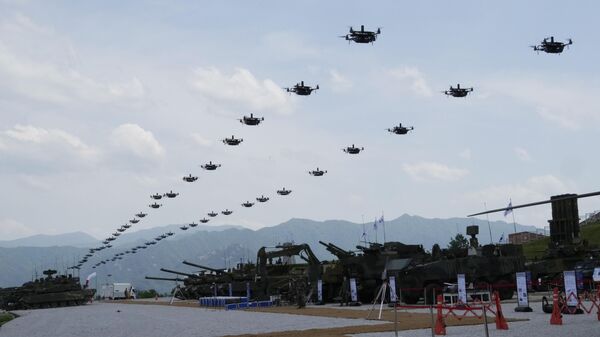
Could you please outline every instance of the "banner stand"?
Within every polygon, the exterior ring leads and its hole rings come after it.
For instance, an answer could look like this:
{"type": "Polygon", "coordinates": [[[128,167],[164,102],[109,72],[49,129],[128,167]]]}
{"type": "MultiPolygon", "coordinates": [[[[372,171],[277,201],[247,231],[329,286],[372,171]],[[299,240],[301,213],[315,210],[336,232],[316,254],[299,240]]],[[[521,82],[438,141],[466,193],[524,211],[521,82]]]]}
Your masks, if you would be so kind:
{"type": "Polygon", "coordinates": [[[533,311],[529,304],[528,293],[527,274],[524,272],[516,272],[517,293],[517,297],[518,303],[517,307],[513,310],[516,312],[531,312],[533,311]]]}

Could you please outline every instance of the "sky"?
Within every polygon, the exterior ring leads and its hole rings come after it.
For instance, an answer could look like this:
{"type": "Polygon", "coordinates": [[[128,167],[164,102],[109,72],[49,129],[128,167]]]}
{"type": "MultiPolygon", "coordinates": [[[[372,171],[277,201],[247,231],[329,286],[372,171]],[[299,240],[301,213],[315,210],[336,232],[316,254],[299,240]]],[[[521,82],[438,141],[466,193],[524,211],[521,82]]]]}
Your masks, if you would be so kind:
{"type": "MultiPolygon", "coordinates": [[[[598,2],[581,0],[576,7],[553,1],[453,2],[423,1],[379,1],[376,6],[364,1],[197,1],[0,1],[0,239],[13,239],[30,235],[83,231],[102,239],[140,211],[150,213],[135,229],[197,221],[210,211],[233,210],[233,215],[216,217],[209,225],[232,224],[254,229],[275,225],[291,218],[332,219],[369,222],[383,214],[390,220],[405,213],[438,218],[458,217],[491,208],[546,199],[554,194],[591,192],[600,189],[599,160],[594,147],[600,139],[599,71],[598,2]],[[561,55],[538,54],[528,47],[553,34],[560,41],[571,37],[575,43],[561,55]],[[374,45],[350,44],[338,37],[363,24],[369,29],[383,28],[374,45]],[[290,96],[282,89],[302,80],[321,89],[309,97],[290,96]],[[448,98],[440,92],[457,83],[476,88],[466,99],[448,98]],[[180,192],[176,199],[163,201],[160,210],[149,209],[151,193],[180,192]],[[257,127],[243,126],[237,119],[253,113],[266,119],[257,127]],[[409,135],[399,136],[385,131],[399,123],[415,127],[409,135]],[[270,202],[245,209],[239,204],[262,195],[271,197],[270,202]],[[245,139],[239,147],[225,146],[220,140],[231,135],[245,139]],[[199,166],[211,160],[223,165],[216,172],[203,171],[199,166]],[[366,148],[357,156],[348,155],[341,149],[352,144],[366,148]],[[329,172],[323,177],[311,177],[307,171],[318,167],[329,172]],[[287,198],[274,194],[282,186],[294,191],[287,198]],[[182,182],[183,175],[200,176],[195,183],[182,182]]],[[[549,205],[515,211],[516,222],[544,228],[550,216],[549,205]]],[[[580,215],[600,209],[599,199],[581,199],[580,215]]],[[[494,213],[489,220],[513,220],[494,213]]]]}

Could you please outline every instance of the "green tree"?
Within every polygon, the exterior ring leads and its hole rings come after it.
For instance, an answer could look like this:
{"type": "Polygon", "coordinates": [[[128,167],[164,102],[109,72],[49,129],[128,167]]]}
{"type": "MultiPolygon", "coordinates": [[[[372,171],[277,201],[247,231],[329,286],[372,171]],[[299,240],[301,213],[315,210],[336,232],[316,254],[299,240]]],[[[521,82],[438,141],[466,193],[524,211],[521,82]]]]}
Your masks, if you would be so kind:
{"type": "Polygon", "coordinates": [[[468,249],[469,245],[469,241],[468,240],[465,236],[461,234],[457,234],[454,238],[451,239],[448,245],[448,250],[450,254],[457,256],[464,255],[464,252],[468,249]]]}
{"type": "Polygon", "coordinates": [[[153,298],[158,294],[155,289],[152,289],[148,290],[144,290],[139,292],[138,294],[138,298],[153,298]]]}

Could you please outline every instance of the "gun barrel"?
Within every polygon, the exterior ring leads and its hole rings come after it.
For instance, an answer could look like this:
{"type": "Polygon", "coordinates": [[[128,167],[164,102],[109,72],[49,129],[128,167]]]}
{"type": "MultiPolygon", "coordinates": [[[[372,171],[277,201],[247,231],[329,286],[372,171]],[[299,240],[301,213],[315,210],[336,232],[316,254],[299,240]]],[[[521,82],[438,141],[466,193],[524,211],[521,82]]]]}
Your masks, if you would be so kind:
{"type": "Polygon", "coordinates": [[[182,263],[187,265],[203,269],[207,270],[212,271],[218,274],[230,274],[226,272],[225,271],[209,267],[197,264],[190,262],[184,260],[182,263]]]}
{"type": "Polygon", "coordinates": [[[161,271],[174,274],[185,276],[192,278],[199,278],[199,276],[197,275],[186,273],[175,271],[163,268],[161,268],[160,271],[161,271]]]}
{"type": "Polygon", "coordinates": [[[170,278],[158,277],[146,276],[145,279],[152,280],[172,281],[178,282],[182,282],[185,280],[178,278],[170,278]]]}
{"type": "Polygon", "coordinates": [[[319,241],[320,244],[324,245],[329,252],[339,258],[342,258],[354,256],[355,255],[351,252],[344,250],[341,248],[331,243],[326,243],[322,241],[319,241]]]}

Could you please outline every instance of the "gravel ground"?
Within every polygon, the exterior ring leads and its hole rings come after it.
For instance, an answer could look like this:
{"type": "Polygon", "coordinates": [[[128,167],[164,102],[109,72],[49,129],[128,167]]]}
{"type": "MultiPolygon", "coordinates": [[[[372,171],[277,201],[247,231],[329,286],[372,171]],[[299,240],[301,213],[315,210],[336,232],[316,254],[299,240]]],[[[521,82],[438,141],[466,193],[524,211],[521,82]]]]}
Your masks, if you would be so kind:
{"type": "Polygon", "coordinates": [[[197,336],[206,337],[252,333],[283,331],[372,324],[380,324],[380,322],[369,321],[361,319],[348,319],[313,317],[294,315],[215,310],[208,309],[149,305],[116,304],[108,303],[95,303],[84,306],[25,311],[16,311],[21,317],[10,322],[0,328],[0,337],[79,337],[84,336],[121,337],[197,336]]]}
{"type": "MultiPolygon", "coordinates": [[[[596,337],[600,336],[600,323],[595,312],[593,314],[577,315],[563,315],[563,326],[550,325],[550,315],[541,312],[541,302],[535,302],[530,304],[534,312],[530,313],[518,313],[513,311],[517,304],[511,303],[506,303],[502,305],[503,312],[505,317],[516,318],[526,318],[530,321],[508,322],[509,330],[496,330],[495,324],[489,324],[489,335],[493,337],[561,337],[568,336],[577,337],[581,336],[592,337],[596,337]]],[[[472,337],[485,336],[484,325],[473,326],[447,327],[447,336],[466,337],[472,337]]],[[[431,337],[431,329],[420,329],[422,330],[400,331],[397,336],[406,337],[431,337]]],[[[394,332],[388,333],[373,333],[356,335],[353,337],[389,337],[394,336],[394,332]]],[[[414,312],[424,312],[421,310],[414,310],[414,312]]]]}

